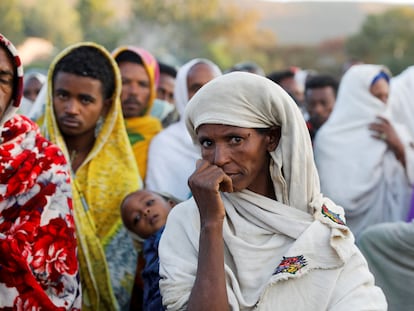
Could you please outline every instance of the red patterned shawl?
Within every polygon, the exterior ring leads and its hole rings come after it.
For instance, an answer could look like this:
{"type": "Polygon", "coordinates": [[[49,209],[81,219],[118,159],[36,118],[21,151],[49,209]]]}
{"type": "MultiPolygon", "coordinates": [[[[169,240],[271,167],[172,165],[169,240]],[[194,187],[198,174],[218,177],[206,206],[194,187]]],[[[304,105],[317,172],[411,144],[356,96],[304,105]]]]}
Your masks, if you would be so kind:
{"type": "MultiPolygon", "coordinates": [[[[80,310],[81,300],[74,221],[72,214],[72,196],[70,182],[69,168],[61,150],[41,136],[37,125],[25,117],[15,114],[21,93],[21,84],[16,83],[17,91],[14,92],[14,99],[1,119],[0,136],[0,310],[80,310]]],[[[0,35],[0,43],[6,46],[18,60],[15,50],[7,39],[0,35]]],[[[20,80],[22,76],[21,66],[17,72],[20,80]]],[[[19,66],[20,62],[15,62],[15,66],[19,66]]]]}

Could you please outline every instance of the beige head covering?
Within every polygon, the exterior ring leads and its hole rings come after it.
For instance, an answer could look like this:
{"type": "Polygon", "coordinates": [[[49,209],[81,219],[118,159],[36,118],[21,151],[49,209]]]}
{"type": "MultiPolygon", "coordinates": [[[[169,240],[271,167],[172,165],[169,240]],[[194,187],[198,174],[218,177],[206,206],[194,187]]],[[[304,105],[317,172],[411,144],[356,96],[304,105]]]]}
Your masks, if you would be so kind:
{"type": "MultiPolygon", "coordinates": [[[[250,128],[267,128],[273,126],[281,126],[281,138],[275,151],[270,153],[272,161],[269,168],[277,198],[273,200],[246,189],[230,193],[221,193],[226,215],[223,222],[224,264],[228,302],[231,310],[339,310],[337,302],[347,300],[345,296],[352,296],[354,306],[368,303],[376,310],[385,310],[376,307],[372,301],[378,301],[378,305],[385,306],[385,300],[378,289],[373,289],[373,282],[366,265],[356,272],[355,265],[351,263],[352,274],[344,272],[348,279],[342,282],[339,276],[352,258],[358,256],[353,237],[343,222],[343,209],[321,195],[319,188],[318,175],[314,164],[310,136],[301,113],[296,104],[283,89],[270,80],[255,74],[243,72],[233,72],[214,79],[202,87],[186,106],[185,119],[187,129],[195,142],[198,127],[203,124],[220,124],[250,128]],[[306,258],[306,264],[302,265],[297,272],[282,271],[285,261],[293,260],[297,263],[297,258],[306,258]],[[355,280],[361,284],[344,291],[348,284],[354,284],[355,280]],[[291,294],[301,292],[307,295],[296,295],[294,300],[291,294]],[[360,288],[368,289],[364,293],[360,288]]],[[[185,310],[196,278],[200,243],[199,239],[201,230],[200,216],[194,197],[174,207],[168,217],[167,224],[159,245],[160,269],[161,279],[159,283],[164,305],[170,310],[185,310]]]]}
{"type": "Polygon", "coordinates": [[[217,78],[202,87],[190,101],[187,106],[185,113],[186,124],[192,138],[196,143],[196,130],[202,124],[222,124],[250,128],[267,128],[275,125],[281,127],[281,137],[278,147],[271,154],[273,161],[270,168],[277,198],[282,202],[306,212],[311,212],[308,208],[309,204],[319,192],[319,186],[318,175],[313,160],[312,148],[309,134],[302,115],[296,104],[288,94],[274,82],[264,77],[246,72],[233,72],[217,78]]]}

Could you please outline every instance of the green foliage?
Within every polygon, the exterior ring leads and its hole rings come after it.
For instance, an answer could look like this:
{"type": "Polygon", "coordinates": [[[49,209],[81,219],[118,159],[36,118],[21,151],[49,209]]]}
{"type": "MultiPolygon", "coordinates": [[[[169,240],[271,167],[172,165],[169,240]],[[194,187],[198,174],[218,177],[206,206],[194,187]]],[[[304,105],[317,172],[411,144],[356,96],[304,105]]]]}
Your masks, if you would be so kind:
{"type": "Polygon", "coordinates": [[[216,13],[219,2],[218,0],[201,1],[197,0],[142,0],[138,1],[133,1],[131,3],[134,16],[143,21],[151,21],[157,24],[165,25],[174,23],[202,21],[210,18],[216,13]]]}
{"type": "Polygon", "coordinates": [[[179,64],[196,57],[205,57],[214,61],[222,68],[227,68],[240,61],[258,59],[266,63],[267,57],[263,50],[276,42],[272,33],[258,29],[257,25],[261,17],[254,11],[244,12],[231,1],[167,0],[143,0],[134,2],[134,24],[130,28],[135,30],[130,37],[129,43],[145,47],[161,58],[163,53],[169,53],[179,64]],[[156,42],[149,40],[150,36],[157,38],[156,42]],[[164,51],[167,46],[169,51],[164,51]]]}
{"type": "Polygon", "coordinates": [[[346,50],[348,55],[353,58],[361,60],[368,63],[375,63],[387,65],[393,73],[397,74],[408,66],[412,64],[412,56],[414,52],[414,9],[410,7],[404,7],[387,11],[379,15],[372,15],[368,16],[359,33],[349,38],[346,44],[346,50]]]}
{"type": "Polygon", "coordinates": [[[23,15],[21,9],[18,4],[18,0],[9,0],[5,1],[0,1],[0,13],[1,17],[0,22],[0,29],[2,34],[3,34],[10,40],[15,44],[19,43],[23,40],[25,36],[23,32],[23,15]]]}
{"type": "Polygon", "coordinates": [[[53,43],[57,52],[70,44],[80,41],[92,41],[103,44],[109,51],[122,44],[133,44],[151,51],[157,58],[179,65],[194,57],[206,57],[217,63],[224,70],[241,61],[254,61],[268,72],[293,65],[323,71],[338,72],[346,58],[360,59],[365,62],[386,64],[395,75],[413,62],[410,56],[414,54],[414,7],[399,7],[379,15],[369,15],[359,32],[345,41],[334,41],[327,45],[286,47],[277,45],[274,33],[260,27],[261,17],[254,9],[241,6],[234,0],[212,0],[208,1],[190,0],[1,0],[0,7],[1,18],[0,23],[0,30],[18,46],[26,37],[34,36],[46,39],[53,43]]]}
{"type": "Polygon", "coordinates": [[[96,0],[79,0],[76,9],[80,16],[80,26],[84,33],[83,38],[84,41],[93,41],[106,47],[110,50],[114,49],[118,42],[118,40],[122,35],[121,31],[117,24],[117,20],[115,14],[116,10],[108,1],[96,0]]]}
{"type": "Polygon", "coordinates": [[[24,22],[25,26],[24,31],[26,36],[41,37],[53,42],[53,44],[59,48],[63,48],[70,44],[80,41],[83,37],[81,28],[79,22],[79,14],[68,1],[37,0],[30,4],[27,4],[24,9],[24,22]]]}

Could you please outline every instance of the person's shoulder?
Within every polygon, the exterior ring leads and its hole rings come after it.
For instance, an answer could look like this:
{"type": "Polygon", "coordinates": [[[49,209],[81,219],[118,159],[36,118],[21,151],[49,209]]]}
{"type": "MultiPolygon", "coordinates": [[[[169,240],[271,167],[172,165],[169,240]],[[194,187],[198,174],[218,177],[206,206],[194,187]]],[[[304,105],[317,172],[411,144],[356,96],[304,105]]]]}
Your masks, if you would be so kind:
{"type": "Polygon", "coordinates": [[[21,128],[27,134],[32,133],[29,135],[35,139],[34,141],[36,146],[37,153],[47,158],[55,158],[57,161],[57,158],[64,160],[64,155],[60,148],[55,144],[46,138],[41,132],[39,127],[37,123],[30,119],[26,116],[17,114],[13,118],[13,123],[17,126],[21,128]]]}
{"type": "Polygon", "coordinates": [[[187,200],[182,202],[181,202],[174,206],[170,212],[167,219],[167,224],[172,218],[172,221],[177,222],[182,222],[184,223],[189,221],[195,218],[198,219],[199,217],[199,213],[198,208],[195,201],[193,197],[192,197],[187,200]]]}
{"type": "MultiPolygon", "coordinates": [[[[175,139],[180,139],[180,135],[181,131],[179,128],[179,126],[178,122],[172,124],[165,128],[156,135],[153,138],[150,144],[150,145],[152,149],[156,148],[160,148],[164,151],[170,144],[175,142],[175,139]]],[[[162,152],[165,153],[165,151],[162,152]]]]}

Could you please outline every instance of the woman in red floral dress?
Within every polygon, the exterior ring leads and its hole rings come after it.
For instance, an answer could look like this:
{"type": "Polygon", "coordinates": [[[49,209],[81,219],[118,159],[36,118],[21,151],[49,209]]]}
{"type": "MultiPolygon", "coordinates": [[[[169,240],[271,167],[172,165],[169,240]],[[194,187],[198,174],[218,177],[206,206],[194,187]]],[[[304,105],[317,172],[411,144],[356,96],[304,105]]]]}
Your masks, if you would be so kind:
{"type": "Polygon", "coordinates": [[[23,69],[15,48],[7,39],[0,34],[0,310],[80,310],[81,296],[74,222],[72,212],[72,197],[68,165],[61,150],[42,136],[36,124],[23,116],[16,114],[22,94],[23,69]]]}

